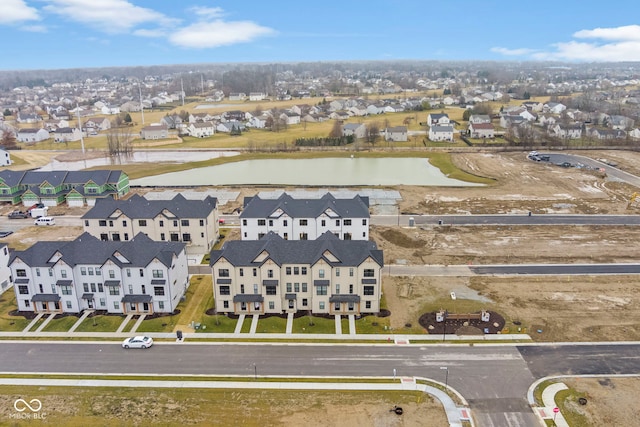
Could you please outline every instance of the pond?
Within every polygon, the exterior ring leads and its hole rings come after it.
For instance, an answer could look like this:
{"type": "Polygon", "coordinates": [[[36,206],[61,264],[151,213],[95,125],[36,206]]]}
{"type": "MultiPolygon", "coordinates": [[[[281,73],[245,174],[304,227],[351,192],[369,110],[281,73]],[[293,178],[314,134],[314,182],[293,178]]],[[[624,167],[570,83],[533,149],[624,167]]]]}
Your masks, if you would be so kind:
{"type": "Polygon", "coordinates": [[[386,185],[453,186],[482,186],[482,184],[470,183],[449,178],[438,169],[430,164],[426,158],[323,158],[319,159],[282,159],[250,160],[153,176],[132,180],[130,185],[141,186],[188,186],[211,185],[259,185],[263,184],[280,185],[357,186],[386,185]]]}

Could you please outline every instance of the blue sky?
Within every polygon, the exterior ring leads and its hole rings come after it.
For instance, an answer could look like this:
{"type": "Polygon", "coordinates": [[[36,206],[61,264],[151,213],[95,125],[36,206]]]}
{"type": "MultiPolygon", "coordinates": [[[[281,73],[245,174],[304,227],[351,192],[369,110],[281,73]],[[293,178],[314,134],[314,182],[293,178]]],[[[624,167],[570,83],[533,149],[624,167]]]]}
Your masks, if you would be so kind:
{"type": "Polygon", "coordinates": [[[0,0],[0,38],[3,42],[1,70],[72,68],[216,62],[286,62],[411,59],[424,60],[549,60],[579,62],[602,61],[640,61],[640,25],[634,24],[640,15],[640,2],[623,0],[596,3],[581,1],[539,0],[535,2],[483,1],[365,0],[279,1],[249,0],[240,1],[112,0],[0,0]]]}

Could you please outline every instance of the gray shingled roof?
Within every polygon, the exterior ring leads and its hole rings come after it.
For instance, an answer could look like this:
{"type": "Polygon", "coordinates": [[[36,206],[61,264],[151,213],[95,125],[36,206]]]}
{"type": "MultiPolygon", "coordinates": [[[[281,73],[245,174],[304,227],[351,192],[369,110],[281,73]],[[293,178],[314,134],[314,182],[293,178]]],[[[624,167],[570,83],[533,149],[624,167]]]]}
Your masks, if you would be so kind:
{"type": "Polygon", "coordinates": [[[104,219],[108,218],[117,210],[123,211],[124,215],[131,219],[152,219],[160,215],[166,210],[170,212],[178,218],[182,219],[205,218],[216,208],[217,198],[208,196],[203,200],[189,200],[180,194],[178,194],[171,200],[148,200],[140,195],[135,195],[125,200],[115,200],[112,198],[98,199],[94,207],[81,218],[86,219],[104,219]]]}
{"type": "Polygon", "coordinates": [[[123,172],[120,170],[105,170],[83,171],[37,171],[15,172],[3,169],[0,173],[0,179],[10,186],[23,185],[36,186],[46,181],[51,184],[56,186],[62,184],[72,184],[83,185],[91,180],[98,185],[103,185],[107,183],[117,184],[123,172]]]}
{"type": "Polygon", "coordinates": [[[49,261],[56,252],[62,253],[62,260],[70,266],[83,265],[102,265],[108,260],[114,261],[115,265],[133,267],[146,267],[153,259],[157,259],[166,266],[171,266],[173,256],[180,253],[185,247],[185,243],[179,242],[156,242],[141,232],[129,241],[102,241],[92,236],[88,233],[84,233],[74,240],[66,242],[50,241],[40,241],[24,251],[15,251],[10,254],[9,266],[17,257],[32,267],[48,267],[52,265],[49,261]],[[115,256],[117,252],[127,259],[130,263],[124,263],[115,256]]]}
{"type": "Polygon", "coordinates": [[[263,251],[269,252],[269,258],[279,265],[288,264],[307,264],[312,265],[322,258],[325,251],[330,251],[339,261],[335,262],[325,258],[326,262],[333,266],[358,266],[368,257],[372,257],[382,268],[383,264],[383,251],[377,249],[375,242],[358,240],[341,240],[328,231],[315,240],[285,240],[271,231],[261,239],[254,241],[245,241],[239,240],[227,241],[220,250],[212,250],[210,256],[210,267],[223,257],[235,266],[258,266],[263,263],[252,261],[263,251]]]}
{"type": "Polygon", "coordinates": [[[341,217],[348,218],[370,218],[369,208],[369,198],[357,195],[352,199],[337,199],[330,193],[325,194],[319,199],[295,199],[286,193],[284,193],[277,199],[261,199],[258,195],[250,198],[245,198],[243,211],[239,218],[266,218],[279,209],[281,209],[292,218],[317,218],[328,209],[332,210],[341,217]]]}

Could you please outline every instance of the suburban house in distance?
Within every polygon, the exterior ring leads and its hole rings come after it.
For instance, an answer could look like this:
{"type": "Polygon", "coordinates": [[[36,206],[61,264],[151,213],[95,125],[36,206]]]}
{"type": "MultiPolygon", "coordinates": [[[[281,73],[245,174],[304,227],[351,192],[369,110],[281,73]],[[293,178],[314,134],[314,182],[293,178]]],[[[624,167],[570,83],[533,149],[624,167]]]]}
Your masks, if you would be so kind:
{"type": "Polygon", "coordinates": [[[163,241],[184,242],[187,246],[187,253],[207,253],[217,241],[219,234],[217,199],[209,196],[202,200],[189,200],[180,194],[169,200],[149,200],[136,194],[125,200],[115,200],[111,198],[106,198],[98,201],[82,218],[84,227],[84,231],[103,241],[127,241],[142,232],[154,241],[163,241]]]}
{"type": "Polygon", "coordinates": [[[14,290],[19,311],[30,311],[38,313],[78,313],[86,309],[106,310],[110,313],[135,314],[172,313],[188,288],[188,271],[185,244],[178,242],[156,242],[141,233],[128,242],[103,242],[85,232],[73,241],[40,241],[24,251],[11,252],[9,264],[14,281],[14,290]]]}
{"type": "Polygon", "coordinates": [[[328,231],[316,240],[285,240],[271,232],[260,240],[252,241],[227,241],[220,250],[211,251],[210,264],[213,274],[213,290],[216,310],[220,313],[251,314],[282,313],[293,313],[302,310],[318,314],[342,315],[380,312],[381,272],[384,264],[382,250],[378,250],[375,242],[341,240],[328,231]]]}
{"type": "Polygon", "coordinates": [[[469,122],[468,133],[471,138],[494,138],[495,132],[493,124],[489,122],[480,122],[476,123],[472,122],[469,122]]]}
{"type": "Polygon", "coordinates": [[[351,199],[336,199],[330,192],[317,199],[295,199],[288,194],[284,193],[276,199],[262,199],[258,196],[244,198],[244,211],[240,214],[241,234],[241,240],[258,240],[270,232],[275,233],[285,240],[314,240],[328,231],[343,240],[368,240],[370,218],[368,197],[356,196],[351,199]]]}
{"type": "Polygon", "coordinates": [[[17,140],[20,142],[40,142],[46,140],[50,138],[49,132],[45,129],[41,128],[25,128],[23,129],[18,129],[17,134],[17,140]]]}
{"type": "Polygon", "coordinates": [[[453,142],[454,134],[454,127],[451,125],[434,125],[429,128],[428,136],[429,140],[434,141],[442,141],[453,142]]]}
{"type": "Polygon", "coordinates": [[[165,125],[158,124],[154,124],[141,128],[141,135],[142,139],[148,140],[153,139],[163,139],[168,138],[168,127],[165,125]]]}
{"type": "Polygon", "coordinates": [[[0,246],[0,295],[4,293],[7,290],[13,285],[11,271],[8,266],[9,262],[10,256],[9,250],[7,244],[3,243],[0,246]]]}
{"type": "Polygon", "coordinates": [[[12,164],[11,157],[9,151],[2,149],[0,149],[0,166],[8,166],[12,164]]]}
{"type": "Polygon", "coordinates": [[[66,171],[19,171],[1,170],[0,175],[0,202],[20,203],[28,207],[40,202],[48,206],[55,206],[65,202],[70,206],[94,205],[97,199],[105,198],[110,196],[118,198],[129,192],[129,179],[127,174],[120,170],[66,171]]]}
{"type": "Polygon", "coordinates": [[[342,128],[342,136],[348,136],[353,135],[357,139],[361,139],[365,137],[366,133],[366,126],[362,123],[347,123],[342,128]]]}
{"type": "Polygon", "coordinates": [[[384,133],[384,137],[386,141],[401,142],[407,142],[408,138],[407,126],[396,126],[392,127],[385,128],[384,133]]]}

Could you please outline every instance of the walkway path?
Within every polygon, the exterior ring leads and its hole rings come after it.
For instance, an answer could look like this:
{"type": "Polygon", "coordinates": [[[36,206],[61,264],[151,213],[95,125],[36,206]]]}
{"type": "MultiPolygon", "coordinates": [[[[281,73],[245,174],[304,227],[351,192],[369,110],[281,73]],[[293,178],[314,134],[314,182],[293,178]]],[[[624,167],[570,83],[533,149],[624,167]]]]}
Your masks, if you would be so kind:
{"type": "Polygon", "coordinates": [[[259,319],[259,315],[258,314],[254,314],[252,317],[252,320],[249,333],[251,334],[255,334],[256,332],[259,319]]]}
{"type": "Polygon", "coordinates": [[[354,335],[356,334],[355,315],[351,314],[352,315],[348,315],[349,327],[349,333],[350,335],[354,335]]]}
{"type": "Polygon", "coordinates": [[[82,315],[74,324],[69,330],[68,332],[70,333],[74,332],[79,325],[92,313],[96,310],[94,310],[88,309],[84,311],[82,315]]]}
{"type": "Polygon", "coordinates": [[[116,331],[116,333],[121,333],[127,325],[132,318],[133,316],[133,314],[128,314],[116,331]]]}
{"type": "Polygon", "coordinates": [[[131,333],[135,333],[142,322],[145,319],[146,315],[146,314],[141,314],[138,319],[133,326],[130,331],[131,333]]]}
{"type": "Polygon", "coordinates": [[[36,332],[41,332],[48,324],[57,314],[58,313],[50,313],[49,315],[40,325],[35,331],[36,332]]]}
{"type": "Polygon", "coordinates": [[[342,328],[341,319],[341,315],[335,315],[335,334],[338,335],[342,335],[342,328]]]}
{"type": "Polygon", "coordinates": [[[22,332],[25,333],[29,332],[32,327],[47,313],[39,313],[23,330],[22,332]]]}
{"type": "Polygon", "coordinates": [[[542,418],[553,419],[557,427],[569,427],[569,425],[560,411],[554,413],[554,410],[557,406],[555,400],[555,395],[560,391],[568,389],[565,383],[553,383],[545,388],[542,393],[542,398],[544,406],[544,414],[542,418]]]}
{"type": "Polygon", "coordinates": [[[234,334],[240,334],[245,319],[245,315],[244,314],[240,314],[238,319],[236,325],[234,332],[234,334]]]}
{"type": "Polygon", "coordinates": [[[288,334],[291,334],[292,332],[293,322],[294,318],[294,314],[293,312],[289,312],[287,316],[286,332],[284,333],[288,334]]]}

